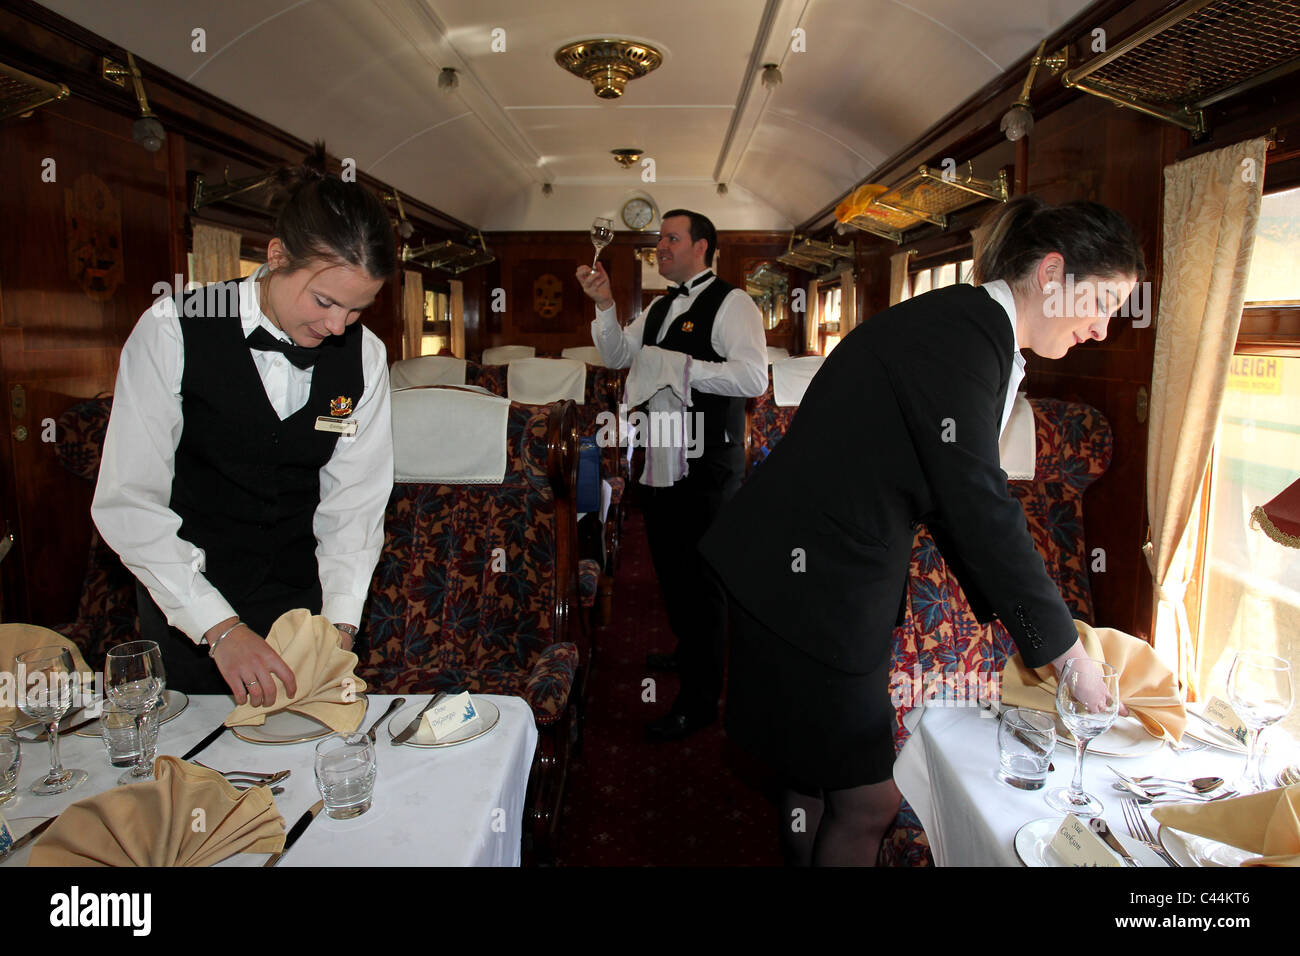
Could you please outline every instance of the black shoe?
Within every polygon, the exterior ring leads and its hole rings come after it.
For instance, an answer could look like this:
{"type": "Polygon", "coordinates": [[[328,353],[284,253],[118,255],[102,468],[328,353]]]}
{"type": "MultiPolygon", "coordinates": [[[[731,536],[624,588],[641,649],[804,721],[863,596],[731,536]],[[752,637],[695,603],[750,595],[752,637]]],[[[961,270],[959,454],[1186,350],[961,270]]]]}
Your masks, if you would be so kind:
{"type": "Polygon", "coordinates": [[[682,714],[670,713],[647,724],[646,733],[650,741],[667,742],[682,740],[701,730],[713,725],[717,722],[717,716],[692,717],[682,714]]]}
{"type": "Polygon", "coordinates": [[[646,665],[649,670],[655,672],[679,672],[680,668],[679,661],[676,653],[650,652],[646,655],[646,665]]]}

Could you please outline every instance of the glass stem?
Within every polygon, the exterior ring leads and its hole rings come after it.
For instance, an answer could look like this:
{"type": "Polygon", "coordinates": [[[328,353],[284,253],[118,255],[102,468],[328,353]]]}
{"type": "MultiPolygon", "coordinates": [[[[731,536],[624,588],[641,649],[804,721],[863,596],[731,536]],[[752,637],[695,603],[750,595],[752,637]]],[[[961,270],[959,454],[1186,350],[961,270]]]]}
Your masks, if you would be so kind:
{"type": "Polygon", "coordinates": [[[1261,756],[1259,745],[1259,741],[1264,728],[1251,728],[1251,740],[1248,754],[1248,758],[1244,774],[1245,779],[1258,791],[1263,791],[1265,788],[1262,777],[1261,756]]]}
{"type": "Polygon", "coordinates": [[[1083,760],[1089,741],[1076,735],[1076,763],[1071,785],[1070,796],[1075,803],[1084,803],[1083,778],[1083,760]]]}
{"type": "Polygon", "coordinates": [[[133,774],[142,777],[147,776],[149,772],[146,765],[146,754],[144,744],[144,724],[147,717],[148,711],[134,715],[137,737],[138,754],[133,774]]]}
{"type": "Polygon", "coordinates": [[[59,742],[58,727],[60,718],[56,718],[48,727],[48,731],[50,743],[50,755],[51,767],[48,779],[52,781],[62,776],[63,772],[59,748],[59,742]]]}
{"type": "Polygon", "coordinates": [[[596,251],[595,255],[593,259],[592,269],[594,270],[598,260],[600,250],[600,246],[596,247],[596,251]]]}

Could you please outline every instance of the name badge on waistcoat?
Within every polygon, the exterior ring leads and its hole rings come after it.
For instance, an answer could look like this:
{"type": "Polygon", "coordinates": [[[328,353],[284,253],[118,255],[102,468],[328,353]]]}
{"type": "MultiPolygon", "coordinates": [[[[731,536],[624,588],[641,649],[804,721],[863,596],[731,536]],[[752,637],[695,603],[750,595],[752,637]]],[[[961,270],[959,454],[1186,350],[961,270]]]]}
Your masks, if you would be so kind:
{"type": "Polygon", "coordinates": [[[358,429],[358,423],[354,420],[342,420],[353,412],[353,400],[349,397],[341,395],[330,400],[330,416],[318,416],[315,425],[316,430],[347,436],[355,435],[358,429]]]}

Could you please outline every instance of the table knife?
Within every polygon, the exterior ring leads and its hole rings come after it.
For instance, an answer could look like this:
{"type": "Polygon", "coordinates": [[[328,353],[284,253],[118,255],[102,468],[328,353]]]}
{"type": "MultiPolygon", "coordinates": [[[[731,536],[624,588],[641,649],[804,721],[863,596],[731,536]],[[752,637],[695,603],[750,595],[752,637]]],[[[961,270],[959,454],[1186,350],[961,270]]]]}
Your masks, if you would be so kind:
{"type": "Polygon", "coordinates": [[[181,760],[188,760],[194,757],[222,735],[228,729],[224,723],[204,737],[201,741],[182,756],[181,760]]]}
{"type": "Polygon", "coordinates": [[[274,867],[283,856],[292,846],[321,811],[325,801],[321,799],[311,806],[298,820],[289,831],[286,837],[283,849],[270,857],[263,867],[274,867]]]}
{"type": "Polygon", "coordinates": [[[0,862],[32,841],[42,834],[58,817],[52,817],[39,824],[25,835],[15,840],[5,854],[0,857],[0,862]]]}
{"type": "Polygon", "coordinates": [[[1104,840],[1110,849],[1117,853],[1128,866],[1136,867],[1141,865],[1127,852],[1103,818],[1095,817],[1088,821],[1089,828],[1104,840]]]}
{"type": "Polygon", "coordinates": [[[430,700],[414,719],[390,742],[394,745],[403,744],[417,732],[424,713],[431,709],[437,702],[447,695],[447,691],[442,691],[433,696],[430,700]]]}

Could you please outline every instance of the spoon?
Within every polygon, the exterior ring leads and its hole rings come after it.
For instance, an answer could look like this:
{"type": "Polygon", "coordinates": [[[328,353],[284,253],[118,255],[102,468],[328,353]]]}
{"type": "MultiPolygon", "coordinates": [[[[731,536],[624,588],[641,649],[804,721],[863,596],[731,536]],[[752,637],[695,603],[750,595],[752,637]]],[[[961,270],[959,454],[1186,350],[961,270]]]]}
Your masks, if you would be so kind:
{"type": "Polygon", "coordinates": [[[1136,785],[1120,782],[1113,785],[1114,789],[1123,793],[1127,793],[1134,797],[1138,802],[1145,805],[1156,803],[1203,803],[1219,801],[1237,796],[1237,791],[1229,790],[1211,797],[1198,797],[1184,794],[1176,795],[1167,795],[1165,791],[1150,791],[1144,790],[1136,785]]]}
{"type": "Polygon", "coordinates": [[[406,702],[405,697],[396,697],[390,704],[386,711],[377,718],[366,733],[372,744],[376,741],[378,729],[383,720],[406,702]]]}
{"type": "Polygon", "coordinates": [[[1146,775],[1130,778],[1141,784],[1150,781],[1156,781],[1161,785],[1172,785],[1190,789],[1198,793],[1205,793],[1217,789],[1225,783],[1223,778],[1214,776],[1200,777],[1187,781],[1180,781],[1152,775],[1146,775]]]}

